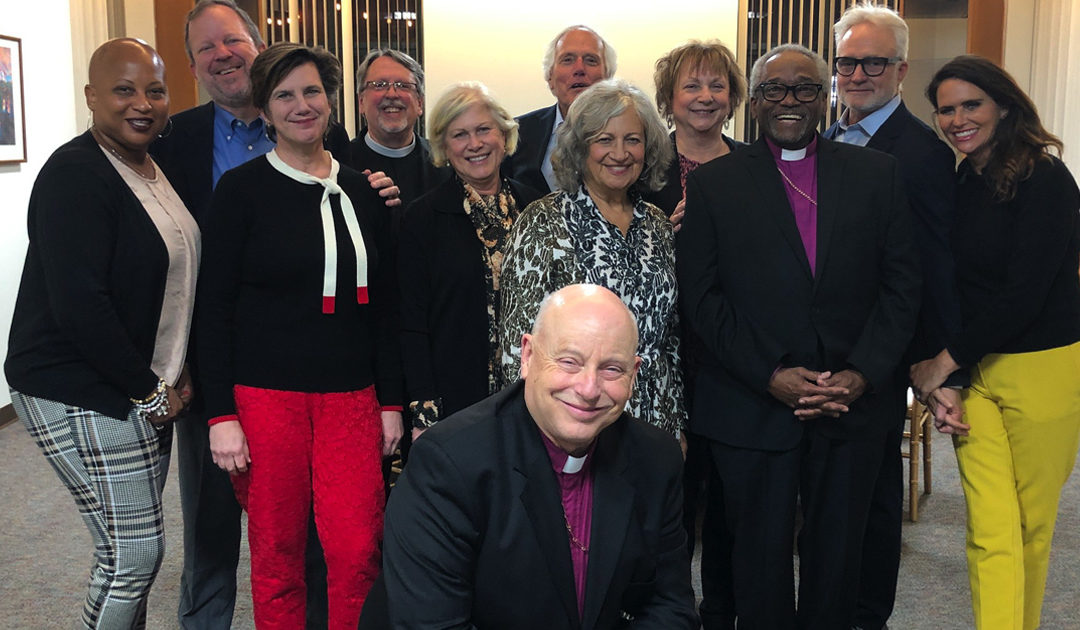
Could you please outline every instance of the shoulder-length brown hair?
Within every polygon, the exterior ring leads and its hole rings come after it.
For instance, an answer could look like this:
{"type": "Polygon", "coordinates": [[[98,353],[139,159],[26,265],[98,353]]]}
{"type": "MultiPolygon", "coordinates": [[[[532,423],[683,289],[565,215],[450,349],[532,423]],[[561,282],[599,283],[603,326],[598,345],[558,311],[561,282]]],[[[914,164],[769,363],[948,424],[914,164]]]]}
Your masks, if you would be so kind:
{"type": "Polygon", "coordinates": [[[1037,161],[1049,158],[1051,147],[1060,155],[1063,149],[1062,141],[1044,128],[1033,103],[1007,72],[989,60],[979,56],[965,55],[955,58],[944,65],[934,76],[926,90],[926,95],[936,110],[938,88],[947,79],[958,79],[974,85],[990,96],[999,107],[1007,112],[998,124],[992,138],[990,157],[983,171],[991,183],[996,197],[1003,201],[1011,200],[1015,196],[1018,184],[1030,176],[1037,161]]]}

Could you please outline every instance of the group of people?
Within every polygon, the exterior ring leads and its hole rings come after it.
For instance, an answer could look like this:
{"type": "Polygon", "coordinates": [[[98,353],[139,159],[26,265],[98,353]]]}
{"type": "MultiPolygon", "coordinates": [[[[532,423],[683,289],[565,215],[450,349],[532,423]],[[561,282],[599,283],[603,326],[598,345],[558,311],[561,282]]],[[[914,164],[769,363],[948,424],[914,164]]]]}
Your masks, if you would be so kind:
{"type": "Polygon", "coordinates": [[[87,628],[142,627],[149,591],[164,552],[161,493],[175,429],[184,527],[184,561],[178,619],[182,628],[229,627],[233,615],[242,510],[247,511],[255,624],[259,629],[315,627],[684,628],[883,628],[892,612],[899,566],[902,500],[900,447],[908,386],[933,410],[937,427],[953,436],[968,508],[968,563],[978,628],[1037,628],[1057,505],[1080,443],[1080,193],[1029,99],[1003,69],[979,57],[959,57],[942,66],[926,91],[942,136],[965,157],[957,173],[953,152],[905,107],[899,89],[908,69],[908,27],[893,10],[869,5],[853,6],[836,25],[835,80],[843,116],[822,135],[832,75],[823,57],[795,43],[769,50],[744,75],[729,48],[714,40],[680,45],[656,62],[655,107],[641,89],[615,78],[616,51],[590,27],[572,25],[551,40],[544,76],[557,103],[514,119],[480,82],[455,84],[427,111],[428,138],[415,133],[425,106],[423,69],[403,52],[375,49],[359,64],[356,85],[364,127],[352,142],[335,120],[342,65],[327,51],[286,42],[266,47],[253,20],[231,0],[200,0],[188,16],[184,35],[191,68],[212,102],[169,117],[164,63],[152,48],[135,39],[109,40],[91,57],[86,97],[93,125],[54,153],[38,175],[29,206],[29,244],[5,366],[16,412],[73,496],[94,539],[96,558],[81,619],[87,628]],[[746,146],[723,132],[746,101],[762,137],[746,146]],[[689,563],[703,496],[701,610],[695,610],[689,563]],[[399,447],[407,465],[388,502],[385,462],[399,447]],[[792,576],[796,512],[800,510],[798,599],[792,576]]]}

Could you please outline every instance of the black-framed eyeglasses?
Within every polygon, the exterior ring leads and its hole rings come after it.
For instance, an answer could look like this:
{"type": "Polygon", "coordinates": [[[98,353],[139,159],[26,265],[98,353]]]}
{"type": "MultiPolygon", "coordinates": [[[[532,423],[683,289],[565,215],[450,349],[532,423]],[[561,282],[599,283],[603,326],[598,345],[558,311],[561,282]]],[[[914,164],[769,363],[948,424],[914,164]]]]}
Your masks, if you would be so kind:
{"type": "Polygon", "coordinates": [[[820,84],[812,83],[806,83],[794,85],[788,85],[770,82],[759,85],[758,90],[766,101],[775,102],[780,102],[784,100],[789,92],[795,95],[796,100],[802,103],[810,103],[817,99],[823,88],[820,84]]]}
{"type": "Polygon", "coordinates": [[[861,65],[864,73],[868,76],[879,76],[884,72],[888,65],[894,64],[902,60],[900,57],[867,57],[863,58],[847,57],[836,57],[834,64],[835,71],[842,76],[851,76],[855,71],[857,67],[861,65]]]}
{"type": "Polygon", "coordinates": [[[400,92],[404,91],[417,92],[418,84],[413,82],[393,81],[383,81],[368,81],[364,83],[365,89],[370,89],[376,92],[386,92],[392,87],[400,92]]]}

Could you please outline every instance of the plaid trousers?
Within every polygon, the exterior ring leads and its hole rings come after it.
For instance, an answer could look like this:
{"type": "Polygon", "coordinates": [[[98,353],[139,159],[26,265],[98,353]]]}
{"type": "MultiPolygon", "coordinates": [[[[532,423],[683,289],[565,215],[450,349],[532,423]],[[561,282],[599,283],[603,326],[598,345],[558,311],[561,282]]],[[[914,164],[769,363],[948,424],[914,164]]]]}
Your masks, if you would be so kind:
{"type": "Polygon", "coordinates": [[[146,599],[164,556],[164,529],[161,494],[165,474],[161,469],[162,452],[171,444],[171,433],[160,436],[150,423],[138,417],[133,411],[124,419],[110,417],[97,412],[12,391],[12,402],[18,416],[73,497],[94,542],[96,563],[91,572],[81,619],[86,628],[127,630],[144,626],[146,599]]]}

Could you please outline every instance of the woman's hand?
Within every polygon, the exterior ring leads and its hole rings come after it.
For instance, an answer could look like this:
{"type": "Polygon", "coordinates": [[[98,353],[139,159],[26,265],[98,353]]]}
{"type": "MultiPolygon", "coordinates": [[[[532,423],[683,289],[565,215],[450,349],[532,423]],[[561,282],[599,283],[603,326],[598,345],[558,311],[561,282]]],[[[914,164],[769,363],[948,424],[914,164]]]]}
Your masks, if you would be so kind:
{"type": "Polygon", "coordinates": [[[210,447],[214,463],[222,469],[232,474],[237,474],[246,472],[251,461],[245,434],[238,420],[231,420],[212,425],[210,429],[210,447]]]}
{"type": "Polygon", "coordinates": [[[402,413],[399,411],[394,411],[382,410],[381,414],[383,441],[382,455],[385,457],[392,455],[397,448],[403,435],[403,428],[402,413]]]}
{"type": "Polygon", "coordinates": [[[673,226],[673,230],[676,234],[681,228],[681,223],[685,215],[685,204],[686,202],[685,197],[679,201],[669,219],[673,226]]]}
{"type": "Polygon", "coordinates": [[[946,348],[932,359],[925,360],[911,366],[909,373],[915,397],[921,402],[925,402],[929,394],[943,385],[947,377],[959,367],[946,348]]]}
{"type": "Polygon", "coordinates": [[[411,430],[411,440],[415,443],[419,438],[426,430],[426,428],[413,427],[411,430]]]}
{"type": "Polygon", "coordinates": [[[935,427],[941,433],[965,436],[969,434],[970,426],[962,422],[964,411],[960,391],[952,388],[939,388],[930,393],[927,399],[927,405],[933,415],[935,427]]]}
{"type": "Polygon", "coordinates": [[[185,407],[190,403],[193,397],[193,384],[187,364],[185,364],[175,387],[179,395],[181,401],[185,407]]]}

